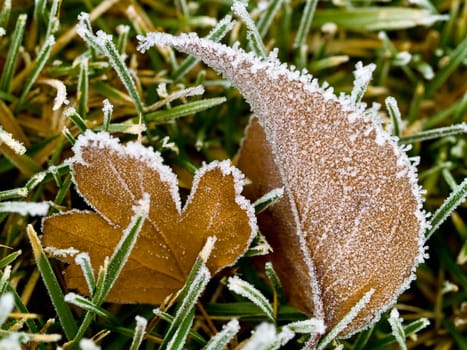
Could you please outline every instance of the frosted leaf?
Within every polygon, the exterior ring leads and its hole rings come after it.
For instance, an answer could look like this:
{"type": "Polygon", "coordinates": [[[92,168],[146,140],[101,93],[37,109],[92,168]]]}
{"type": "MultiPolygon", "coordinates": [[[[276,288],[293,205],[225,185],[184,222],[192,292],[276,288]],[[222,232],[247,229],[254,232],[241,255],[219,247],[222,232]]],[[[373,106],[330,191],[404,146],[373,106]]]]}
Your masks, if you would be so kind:
{"type": "Polygon", "coordinates": [[[155,45],[170,45],[185,53],[195,55],[230,80],[241,92],[257,117],[250,126],[243,144],[238,165],[253,184],[247,189],[247,196],[255,199],[275,188],[284,186],[284,197],[259,218],[261,228],[273,248],[272,260],[291,302],[313,316],[324,319],[328,329],[332,329],[364,295],[369,288],[374,288],[374,294],[352,322],[339,335],[348,336],[379,318],[382,311],[387,309],[408,286],[414,275],[415,266],[423,260],[423,247],[426,224],[415,170],[404,151],[400,149],[395,139],[381,128],[374,118],[375,111],[358,102],[372,67],[357,69],[360,80],[354,96],[342,95],[337,97],[326,87],[321,88],[309,75],[294,71],[275,61],[262,60],[254,55],[200,38],[194,34],[184,34],[176,37],[160,33],[149,33],[144,37],[140,36],[139,50],[144,51],[155,45]]]}
{"type": "MultiPolygon", "coordinates": [[[[130,255],[121,258],[126,262],[107,299],[109,301],[159,304],[170,294],[180,289],[204,245],[208,242],[203,253],[210,271],[214,273],[225,267],[233,264],[247,249],[257,231],[254,209],[248,200],[242,195],[244,175],[227,161],[210,163],[202,166],[195,175],[191,193],[182,209],[176,176],[170,168],[164,164],[160,154],[138,143],[130,142],[125,145],[105,132],[95,133],[88,130],[77,139],[73,147],[74,156],[66,161],[72,169],[73,181],[79,193],[95,211],[83,211],[73,210],[47,218],[43,221],[44,245],[62,248],[72,247],[89,254],[94,266],[101,266],[107,257],[112,255],[123,241],[122,234],[127,236],[140,217],[145,221],[130,255]]],[[[75,264],[75,260],[67,256],[60,259],[70,264],[65,271],[65,279],[69,288],[75,288],[88,295],[81,267],[75,264]]],[[[93,278],[89,272],[89,282],[93,278]]]]}

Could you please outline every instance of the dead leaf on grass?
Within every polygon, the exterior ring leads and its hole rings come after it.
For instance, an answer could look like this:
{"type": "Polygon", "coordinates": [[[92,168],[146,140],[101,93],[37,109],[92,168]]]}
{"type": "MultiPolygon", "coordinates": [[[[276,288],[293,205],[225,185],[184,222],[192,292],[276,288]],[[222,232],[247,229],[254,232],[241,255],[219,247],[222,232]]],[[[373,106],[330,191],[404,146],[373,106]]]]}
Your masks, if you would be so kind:
{"type": "Polygon", "coordinates": [[[274,188],[284,186],[284,197],[261,217],[260,226],[274,250],[272,260],[291,302],[313,316],[324,319],[328,331],[342,321],[361,300],[368,301],[347,326],[339,332],[340,337],[348,336],[377,320],[409,285],[414,276],[415,267],[423,260],[425,220],[416,172],[404,150],[376,121],[376,112],[359,102],[369,80],[369,70],[364,67],[357,69],[356,85],[351,95],[337,97],[328,86],[321,87],[310,75],[290,69],[273,57],[262,59],[251,53],[203,39],[192,33],[175,37],[164,33],[148,33],[145,37],[141,36],[139,50],[144,51],[154,45],[168,45],[199,58],[229,79],[241,92],[257,117],[250,126],[240,154],[239,166],[253,182],[247,193],[254,199],[274,188]]]}
{"type": "MultiPolygon", "coordinates": [[[[80,136],[73,148],[75,155],[69,161],[77,190],[96,212],[74,210],[46,218],[43,223],[44,245],[61,249],[73,248],[79,251],[88,252],[95,269],[103,264],[105,257],[111,255],[133,215],[132,207],[146,192],[150,195],[151,208],[131,255],[106,300],[110,302],[159,304],[171,293],[181,288],[197,256],[209,237],[215,236],[217,240],[213,251],[207,263],[208,268],[214,273],[225,267],[233,264],[244,253],[257,229],[253,209],[249,201],[240,194],[243,187],[243,175],[226,161],[210,163],[201,167],[195,176],[191,193],[183,208],[177,186],[177,178],[170,168],[162,163],[162,159],[158,153],[137,143],[120,144],[118,140],[105,133],[93,133],[89,131],[80,136]]],[[[82,271],[71,256],[60,258],[71,265],[64,270],[68,288],[76,289],[83,294],[88,294],[82,271]]]]}

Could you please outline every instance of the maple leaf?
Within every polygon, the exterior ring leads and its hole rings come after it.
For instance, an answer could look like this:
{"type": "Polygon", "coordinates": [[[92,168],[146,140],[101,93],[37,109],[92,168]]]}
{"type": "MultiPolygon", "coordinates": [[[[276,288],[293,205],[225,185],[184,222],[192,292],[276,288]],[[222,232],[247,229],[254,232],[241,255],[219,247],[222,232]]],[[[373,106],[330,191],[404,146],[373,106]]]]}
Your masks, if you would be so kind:
{"type": "MultiPolygon", "coordinates": [[[[243,187],[243,175],[226,161],[210,163],[201,167],[196,173],[190,195],[182,209],[176,176],[168,166],[163,165],[161,156],[152,150],[132,141],[124,146],[108,134],[88,132],[78,138],[73,148],[75,155],[68,161],[72,168],[73,180],[79,193],[96,212],[73,210],[43,219],[43,242],[47,246],[62,249],[72,248],[89,254],[94,267],[102,265],[106,256],[111,256],[124,230],[130,222],[133,214],[132,207],[146,193],[150,195],[151,206],[146,220],[128,260],[108,296],[106,300],[111,302],[160,304],[169,294],[181,288],[197,256],[209,237],[216,237],[216,242],[206,266],[214,273],[227,266],[231,265],[244,253],[257,230],[254,210],[249,201],[240,194],[243,187]]],[[[73,261],[71,255],[60,258],[71,265],[64,270],[68,288],[75,289],[84,294],[88,294],[82,271],[73,261]]]]}
{"type": "Polygon", "coordinates": [[[145,37],[141,36],[139,49],[143,51],[154,45],[169,45],[199,58],[229,79],[241,92],[257,117],[248,130],[240,153],[239,166],[253,183],[248,195],[254,198],[274,188],[284,186],[284,197],[261,217],[260,225],[273,248],[272,261],[286,287],[290,302],[315,317],[324,319],[329,331],[354,310],[355,305],[362,305],[350,323],[338,334],[342,337],[348,336],[377,320],[406,288],[414,277],[415,267],[423,260],[425,219],[415,170],[405,152],[397,144],[397,140],[384,131],[375,120],[375,112],[358,101],[364,89],[364,81],[359,81],[353,95],[336,97],[331,88],[322,88],[310,75],[292,70],[272,57],[263,59],[239,49],[235,49],[203,39],[192,33],[176,37],[162,33],[148,33],[145,37]]]}

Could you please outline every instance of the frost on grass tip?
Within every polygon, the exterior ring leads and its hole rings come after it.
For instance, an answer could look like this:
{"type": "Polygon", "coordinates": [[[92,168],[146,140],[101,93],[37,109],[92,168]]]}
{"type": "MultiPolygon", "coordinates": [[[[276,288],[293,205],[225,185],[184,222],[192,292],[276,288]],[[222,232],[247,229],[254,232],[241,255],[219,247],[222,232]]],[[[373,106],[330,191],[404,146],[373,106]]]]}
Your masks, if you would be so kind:
{"type": "MultiPolygon", "coordinates": [[[[88,130],[77,139],[73,147],[74,156],[66,162],[71,166],[75,187],[94,211],[83,211],[73,210],[46,218],[43,223],[44,245],[62,249],[73,247],[82,252],[87,252],[95,268],[104,264],[105,258],[112,255],[123,234],[129,234],[128,227],[134,227],[130,223],[136,214],[145,218],[141,231],[124,267],[108,296],[107,301],[127,303],[131,302],[159,304],[169,295],[182,287],[198,255],[207,241],[212,251],[206,264],[213,273],[234,263],[247,249],[257,230],[253,207],[247,199],[241,195],[243,188],[243,174],[227,162],[215,162],[202,166],[195,175],[191,194],[182,209],[176,176],[168,166],[164,165],[160,154],[138,143],[130,142],[125,145],[105,132],[95,133],[88,130]]],[[[68,287],[77,289],[84,294],[89,294],[81,267],[69,256],[59,256],[60,259],[70,264],[65,271],[65,277],[68,287]]]]}
{"type": "Polygon", "coordinates": [[[352,95],[336,96],[328,85],[321,86],[310,75],[299,72],[282,64],[273,56],[262,59],[250,53],[200,38],[195,34],[183,34],[176,37],[162,33],[150,33],[140,37],[139,50],[144,51],[155,45],[169,45],[183,52],[196,56],[230,80],[240,90],[256,116],[248,128],[242,146],[238,165],[252,182],[246,189],[246,196],[254,200],[275,188],[284,187],[284,197],[259,217],[260,226],[273,248],[272,260],[291,303],[315,317],[324,319],[328,330],[336,326],[371,287],[375,293],[339,336],[348,336],[376,321],[406,288],[414,277],[414,269],[423,259],[424,233],[426,226],[416,171],[404,151],[398,146],[396,138],[388,134],[376,121],[376,108],[367,109],[365,104],[360,102],[372,68],[357,67],[357,85],[352,95]]]}

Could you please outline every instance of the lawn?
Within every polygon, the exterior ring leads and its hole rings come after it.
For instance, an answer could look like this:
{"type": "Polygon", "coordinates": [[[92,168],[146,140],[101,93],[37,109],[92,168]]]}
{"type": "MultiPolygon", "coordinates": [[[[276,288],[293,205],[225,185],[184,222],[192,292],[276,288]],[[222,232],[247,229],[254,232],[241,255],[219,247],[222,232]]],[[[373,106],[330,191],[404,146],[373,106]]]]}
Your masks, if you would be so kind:
{"type": "Polygon", "coordinates": [[[467,3],[457,0],[383,1],[344,1],[285,0],[249,1],[60,0],[4,1],[0,7],[0,349],[238,349],[467,349],[467,34],[467,3]]]}

